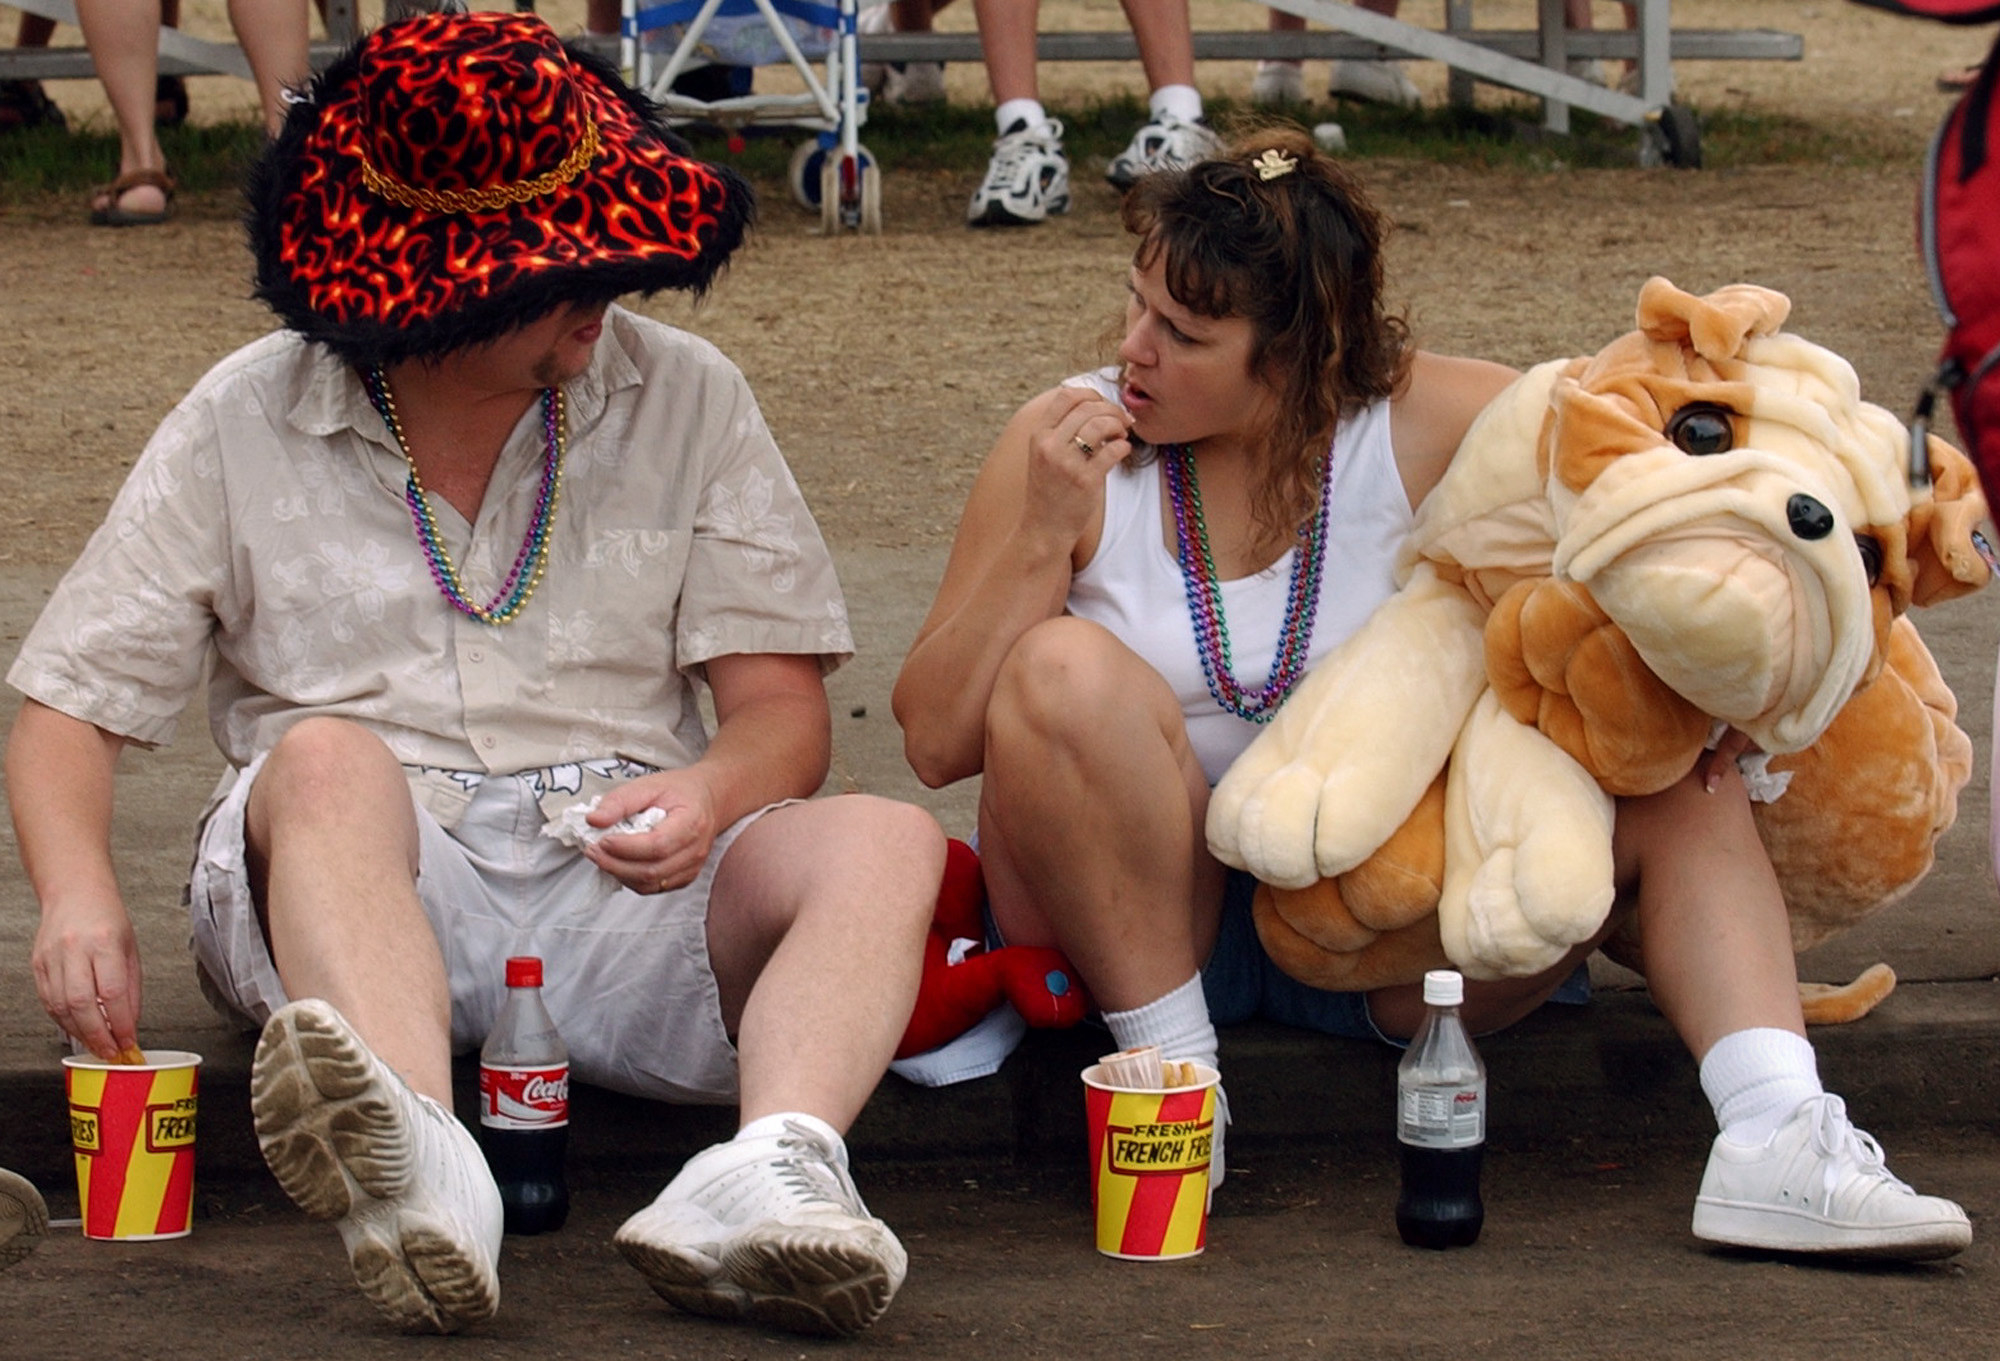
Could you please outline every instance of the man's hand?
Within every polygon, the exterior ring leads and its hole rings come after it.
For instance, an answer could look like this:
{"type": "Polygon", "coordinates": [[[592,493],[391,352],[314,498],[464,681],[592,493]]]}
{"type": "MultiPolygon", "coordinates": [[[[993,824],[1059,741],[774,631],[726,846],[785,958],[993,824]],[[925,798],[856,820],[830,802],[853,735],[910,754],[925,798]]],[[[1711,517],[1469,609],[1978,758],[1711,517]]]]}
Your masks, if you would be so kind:
{"type": "Polygon", "coordinates": [[[649,831],[605,837],[583,851],[588,858],[635,892],[653,894],[681,887],[694,880],[708,854],[719,828],[712,791],[698,766],[639,777],[605,793],[588,819],[592,826],[607,827],[649,808],[660,808],[667,816],[649,831]]]}
{"type": "Polygon", "coordinates": [[[141,971],[136,939],[128,913],[117,899],[82,898],[75,901],[46,903],[33,951],[33,967],[38,993],[44,1008],[60,1027],[100,1058],[109,1059],[136,1045],[141,999],[141,971]]]}

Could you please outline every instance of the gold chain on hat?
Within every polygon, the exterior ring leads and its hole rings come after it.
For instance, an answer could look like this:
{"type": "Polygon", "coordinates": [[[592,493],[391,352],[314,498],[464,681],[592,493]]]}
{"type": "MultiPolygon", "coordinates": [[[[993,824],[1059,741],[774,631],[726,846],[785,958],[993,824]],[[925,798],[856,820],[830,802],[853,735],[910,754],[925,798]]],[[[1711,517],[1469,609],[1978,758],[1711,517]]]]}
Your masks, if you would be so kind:
{"type": "Polygon", "coordinates": [[[435,190],[407,185],[375,167],[364,152],[360,153],[362,182],[369,191],[400,205],[441,213],[492,211],[545,195],[580,176],[599,151],[599,134],[595,121],[586,117],[583,135],[576,147],[557,167],[532,179],[475,190],[435,190]]]}

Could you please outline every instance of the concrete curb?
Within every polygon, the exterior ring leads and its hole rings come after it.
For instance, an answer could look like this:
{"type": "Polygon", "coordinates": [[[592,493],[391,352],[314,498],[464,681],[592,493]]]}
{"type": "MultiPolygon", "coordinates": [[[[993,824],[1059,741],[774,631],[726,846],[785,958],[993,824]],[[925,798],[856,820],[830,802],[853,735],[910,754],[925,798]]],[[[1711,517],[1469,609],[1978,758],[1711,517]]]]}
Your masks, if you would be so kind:
{"type": "MultiPolygon", "coordinates": [[[[1642,992],[1602,991],[1587,1008],[1549,1007],[1510,1030],[1479,1042],[1490,1073],[1493,1143],[1517,1147],[1574,1141],[1704,1146],[1714,1130],[1690,1058],[1642,992]]],[[[1857,1122],[1890,1140],[1898,1130],[1983,1124],[2000,1105],[2000,981],[1903,985],[1878,1012],[1859,1023],[1813,1031],[1826,1085],[1846,1096],[1857,1122]]],[[[1077,1073],[1108,1045],[1101,1029],[1034,1033],[998,1075],[933,1091],[887,1078],[849,1135],[857,1164],[1028,1163],[1071,1157],[1084,1143],[1077,1073]]],[[[1224,1032],[1224,1059],[1233,1116],[1230,1145],[1234,1158],[1291,1147],[1389,1151],[1396,1053],[1383,1046],[1255,1023],[1224,1032]]],[[[570,1165],[578,1177],[613,1171],[666,1180],[686,1157],[734,1128],[729,1108],[670,1107],[579,1085],[574,1096],[570,1165]]],[[[249,1123],[248,1082],[251,1036],[218,1030],[155,1037],[157,1047],[188,1047],[204,1053],[199,1174],[202,1186],[246,1190],[269,1182],[249,1123]]],[[[0,1106],[12,1114],[4,1162],[62,1199],[73,1184],[56,1043],[16,1040],[0,1045],[0,1106]]],[[[474,1067],[469,1057],[458,1066],[460,1112],[473,1110],[474,1067]]]]}

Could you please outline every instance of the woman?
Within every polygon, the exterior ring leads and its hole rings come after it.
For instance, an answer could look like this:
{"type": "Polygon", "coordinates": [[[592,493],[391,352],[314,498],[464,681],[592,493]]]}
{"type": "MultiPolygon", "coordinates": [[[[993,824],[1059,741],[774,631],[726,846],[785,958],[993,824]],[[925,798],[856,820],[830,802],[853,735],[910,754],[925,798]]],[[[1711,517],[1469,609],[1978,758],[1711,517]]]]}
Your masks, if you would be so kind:
{"type": "MultiPolygon", "coordinates": [[[[1321,992],[1284,977],[1263,954],[1248,914],[1250,883],[1209,856],[1202,831],[1210,788],[1309,664],[1344,639],[1394,590],[1394,555],[1473,418],[1515,375],[1501,365],[1423,353],[1384,309],[1380,221],[1350,175],[1294,128],[1257,131],[1220,157],[1141,181],[1125,203],[1125,224],[1137,239],[1118,365],[1035,397],[1010,421],[975,482],[935,604],[907,658],[894,695],[911,765],[933,787],[981,774],[979,834],[995,932],[1009,943],[1058,945],[1082,972],[1116,1041],[1216,1063],[1214,1024],[1262,1015],[1336,1034],[1407,1038],[1423,1010],[1418,985],[1353,995],[1321,992]]],[[[1883,1169],[1879,1150],[1821,1087],[1800,1014],[1786,912],[1732,760],[1717,755],[1663,794],[1620,802],[1614,844],[1622,914],[1636,912],[1651,993],[1696,1057],[1721,1130],[1696,1207],[1696,1236],[1745,1245],[1913,1257],[1948,1255],[1970,1242],[1969,1224],[1955,1203],[1917,1195],[1883,1169]]],[[[1544,975],[1469,986],[1464,1014],[1478,1031],[1508,1025],[1547,999],[1589,954],[1593,941],[1544,975]]]]}

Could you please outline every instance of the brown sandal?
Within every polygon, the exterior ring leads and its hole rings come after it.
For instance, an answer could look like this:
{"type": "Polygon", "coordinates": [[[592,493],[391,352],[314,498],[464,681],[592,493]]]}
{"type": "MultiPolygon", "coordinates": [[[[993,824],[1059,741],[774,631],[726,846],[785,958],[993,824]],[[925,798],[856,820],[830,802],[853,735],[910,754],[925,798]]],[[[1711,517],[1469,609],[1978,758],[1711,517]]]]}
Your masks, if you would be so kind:
{"type": "Polygon", "coordinates": [[[121,175],[109,184],[98,187],[92,191],[90,199],[90,220],[93,225],[114,226],[156,225],[165,222],[172,213],[175,183],[171,175],[164,170],[138,169],[121,175]],[[126,192],[139,187],[151,187],[159,190],[166,201],[158,211],[131,211],[120,208],[119,201],[126,192]]]}

